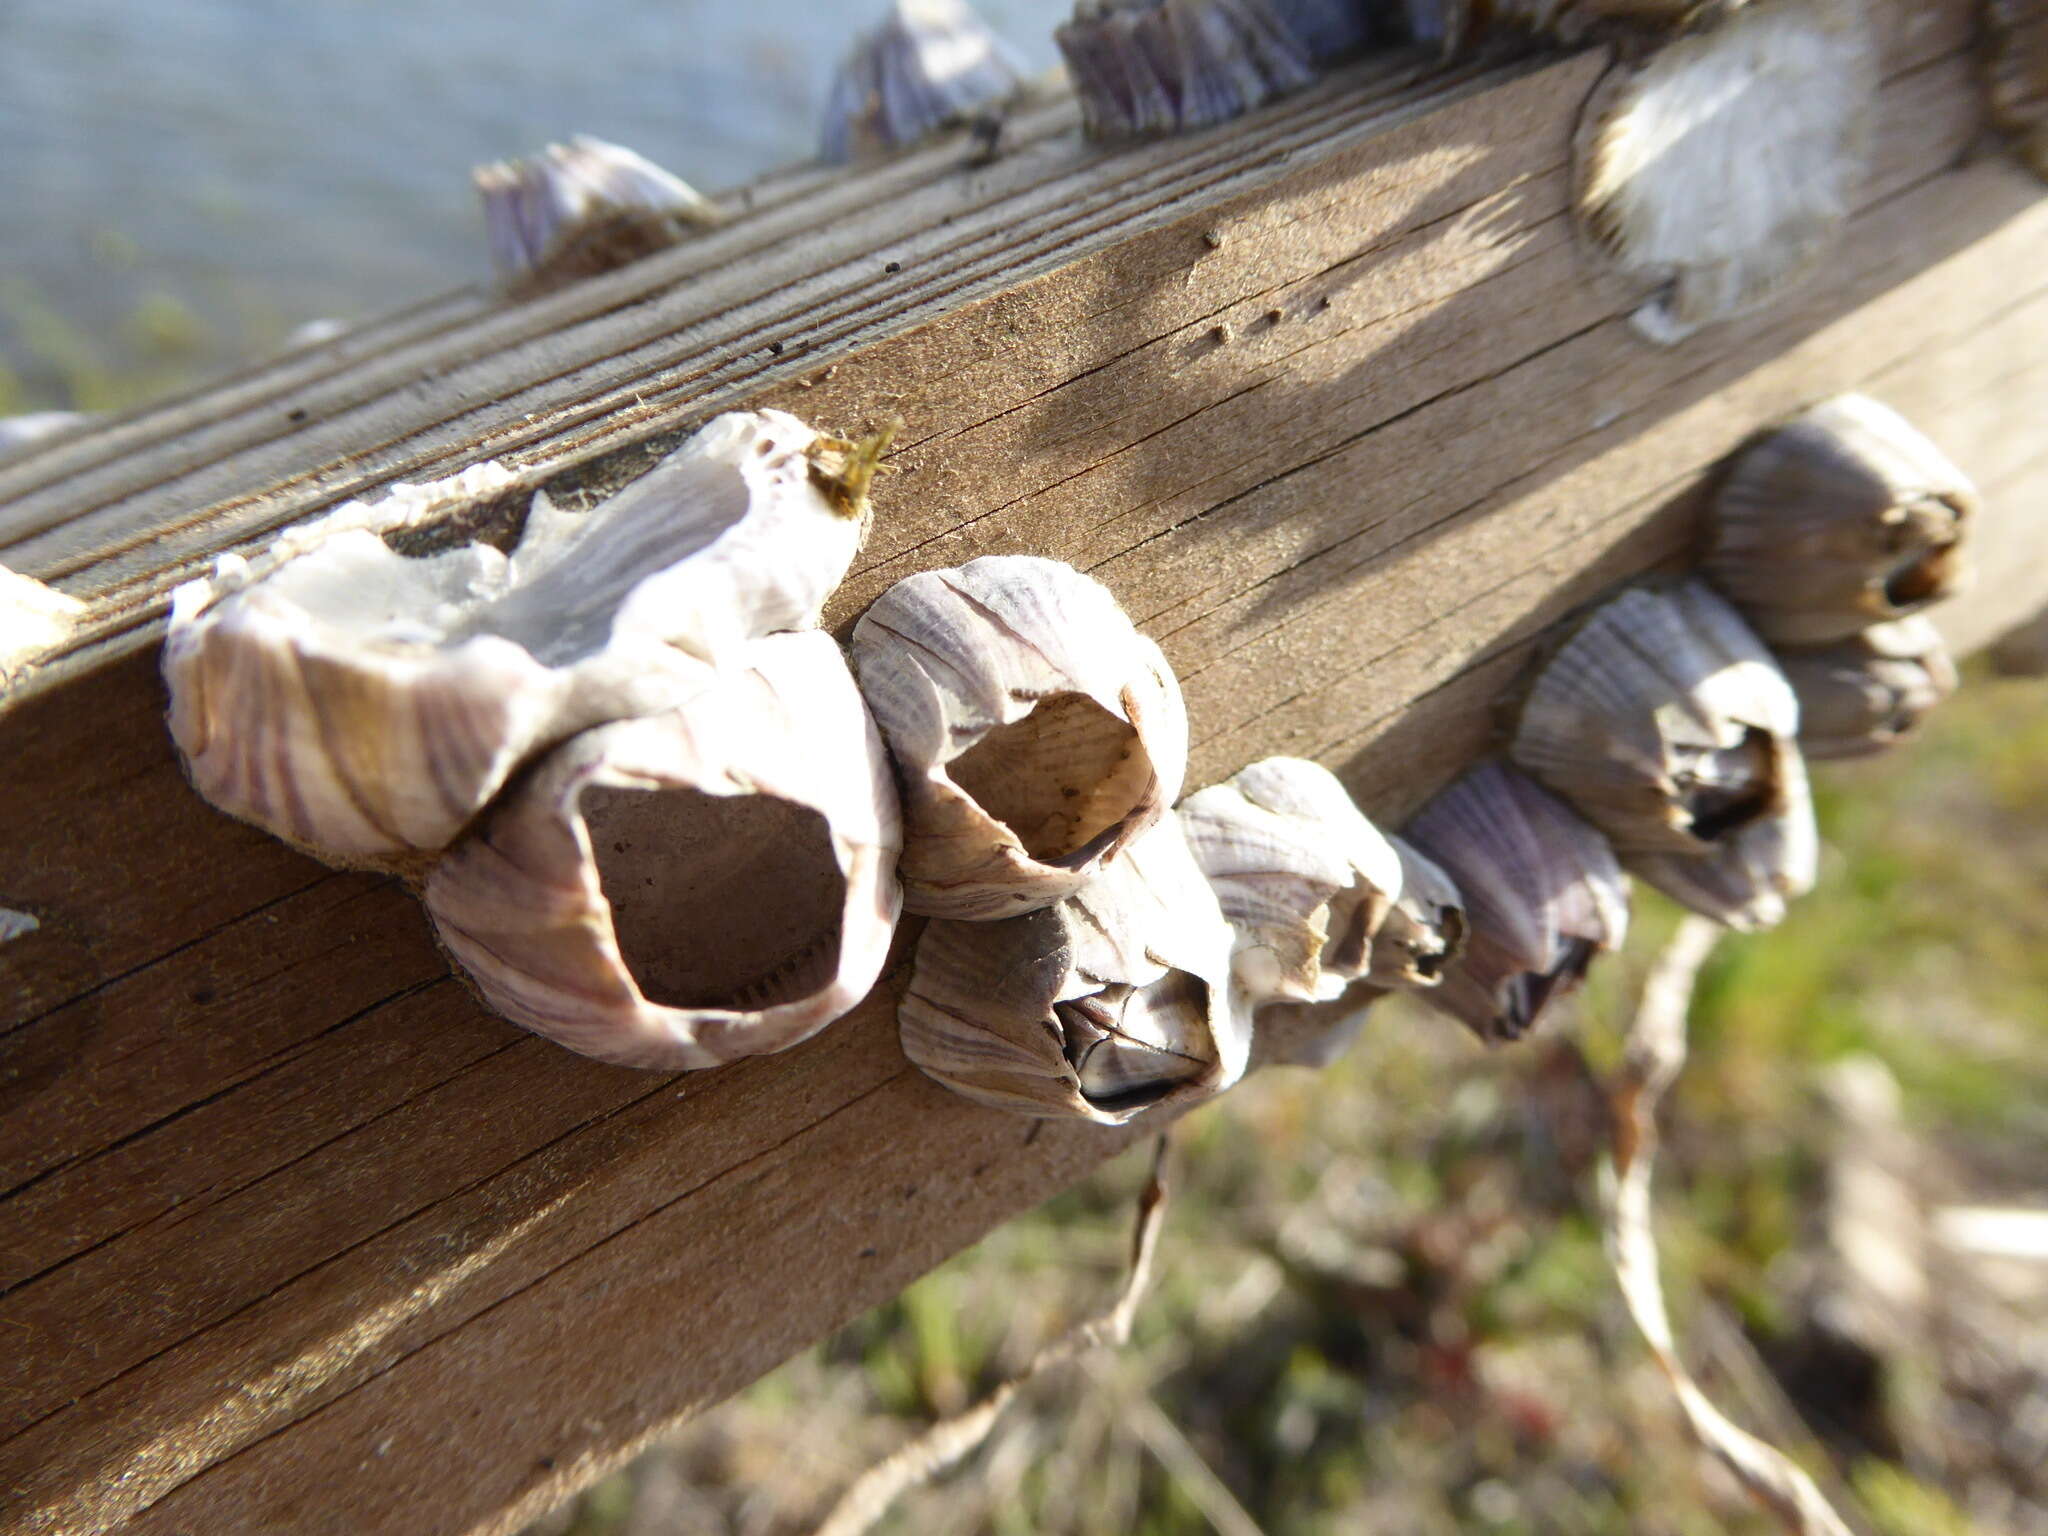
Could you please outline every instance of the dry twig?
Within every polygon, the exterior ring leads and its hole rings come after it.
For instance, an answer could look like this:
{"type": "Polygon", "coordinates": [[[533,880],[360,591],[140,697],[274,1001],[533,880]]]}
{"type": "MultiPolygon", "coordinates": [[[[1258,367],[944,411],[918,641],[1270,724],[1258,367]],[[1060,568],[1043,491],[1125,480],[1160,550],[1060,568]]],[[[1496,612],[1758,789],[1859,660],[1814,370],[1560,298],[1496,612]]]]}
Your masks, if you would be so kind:
{"type": "Polygon", "coordinates": [[[1149,1283],[1167,1189],[1163,1172],[1167,1138],[1159,1136],[1148,1180],[1139,1197],[1128,1272],[1118,1298],[1110,1310],[1066,1332],[1040,1349],[1019,1374],[1002,1383],[985,1399],[960,1414],[940,1421],[858,1478],[837,1502],[814,1536],[865,1536],[903,1493],[924,1484],[964,1459],[982,1444],[1020,1390],[1043,1372],[1102,1346],[1120,1347],[1128,1341],[1137,1310],[1149,1283]]]}
{"type": "Polygon", "coordinates": [[[1652,968],[1628,1032],[1624,1060],[1609,1089],[1615,1124],[1612,1167],[1603,1181],[1603,1215],[1609,1251],[1628,1309],[1673,1388],[1693,1436],[1797,1536],[1852,1536],[1809,1475],[1781,1453],[1729,1421],[1700,1390],[1677,1353],[1661,1287],[1652,1221],[1652,1170],[1657,1141],[1655,1113],[1659,1100],[1680,1072],[1686,1058],[1686,1022],[1698,973],[1721,930],[1705,918],[1687,916],[1652,968]]]}

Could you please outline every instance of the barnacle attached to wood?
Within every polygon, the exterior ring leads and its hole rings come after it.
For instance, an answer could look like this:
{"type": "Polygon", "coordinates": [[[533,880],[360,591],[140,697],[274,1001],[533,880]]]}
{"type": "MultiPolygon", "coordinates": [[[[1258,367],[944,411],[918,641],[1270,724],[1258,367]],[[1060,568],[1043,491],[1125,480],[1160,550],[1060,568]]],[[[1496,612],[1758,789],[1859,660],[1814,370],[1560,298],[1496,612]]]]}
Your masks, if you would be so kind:
{"type": "Polygon", "coordinates": [[[1439,986],[1447,970],[1463,953],[1468,928],[1460,893],[1454,880],[1444,869],[1401,836],[1387,838],[1401,862],[1401,888],[1374,938],[1370,975],[1374,984],[1409,989],[1439,986]]]}
{"type": "Polygon", "coordinates": [[[1625,879],[1604,837],[1572,809],[1523,773],[1494,760],[1472,770],[1430,800],[1409,824],[1406,836],[1448,872],[1462,894],[1468,936],[1462,957],[1449,967],[1442,985],[1421,995],[1434,1006],[1458,1018],[1486,1040],[1515,1040],[1539,1023],[1552,1002],[1578,988],[1597,954],[1619,947],[1626,934],[1629,904],[1625,879]]]}
{"type": "Polygon", "coordinates": [[[2041,0],[1984,0],[1983,8],[1986,55],[1986,87],[1992,120],[2009,138],[2020,159],[2038,176],[2048,180],[2048,4],[2041,0]]]}
{"type": "Polygon", "coordinates": [[[1319,71],[1311,40],[1327,31],[1331,19],[1315,6],[1276,7],[1267,0],[1077,0],[1073,17],[1055,30],[1091,137],[1108,138],[1182,131],[1231,119],[1273,97],[1309,84],[1319,71]],[[1283,11],[1310,22],[1310,32],[1299,35],[1283,20],[1283,11]]]}
{"type": "Polygon", "coordinates": [[[1799,701],[1800,747],[1808,758],[1846,758],[1882,751],[1911,736],[1924,716],[1954,692],[1960,679],[1938,630],[1922,615],[1873,626],[1849,639],[1825,646],[1781,650],[1779,660],[1799,701]]]}
{"type": "Polygon", "coordinates": [[[601,726],[573,737],[542,758],[430,872],[422,894],[440,940],[493,1010],[584,1055],[639,1068],[696,1068],[783,1049],[813,1034],[856,1004],[881,973],[900,904],[893,871],[901,830],[886,758],[843,657],[830,636],[814,631],[766,637],[724,668],[674,654],[677,704],[660,714],[601,726]]]}
{"type": "Polygon", "coordinates": [[[48,585],[0,566],[0,690],[7,689],[35,663],[65,642],[85,612],[85,603],[48,585]]]}
{"type": "Polygon", "coordinates": [[[936,1080],[979,1102],[1037,1117],[1074,1116],[1104,1124],[1120,1124],[1149,1109],[1207,1097],[1237,1082],[1248,1061],[1252,1022],[1231,981],[1233,934],[1188,850],[1177,820],[1170,816],[1145,833],[1081,890],[1052,906],[998,922],[932,921],[921,935],[912,976],[899,1010],[905,1055],[936,1080]]]}
{"type": "Polygon", "coordinates": [[[1809,271],[1834,242],[1862,178],[1877,80],[1876,53],[1860,0],[1752,0],[1713,25],[1683,33],[1640,62],[1618,64],[1602,82],[1582,115],[1575,158],[1577,220],[1595,251],[1628,278],[1655,283],[1660,291],[1634,314],[1635,328],[1652,341],[1671,345],[1706,325],[1760,305],[1809,271]]]}
{"type": "Polygon", "coordinates": [[[914,144],[1010,97],[1023,83],[1023,67],[1015,54],[963,0],[893,0],[886,20],[858,39],[835,75],[826,107],[821,152],[827,162],[842,163],[886,154],[914,144]]]}
{"type": "Polygon", "coordinates": [[[63,410],[48,410],[0,417],[0,456],[38,441],[62,433],[91,419],[90,413],[63,410]]]}
{"type": "Polygon", "coordinates": [[[1624,858],[1640,851],[1700,855],[1784,809],[1788,760],[1797,757],[1799,706],[1775,659],[1730,605],[1700,581],[1690,580],[1665,589],[1631,588],[1606,601],[1582,622],[1540,671],[1524,703],[1511,748],[1513,760],[1595,823],[1624,858]]]}
{"type": "Polygon", "coordinates": [[[1870,625],[1907,616],[1961,590],[1970,577],[1965,541],[1980,504],[1975,487],[1939,448],[1888,407],[1866,396],[1848,394],[1815,405],[1738,453],[1713,498],[1703,573],[1740,608],[1758,634],[1772,643],[1815,644],[1850,637],[1870,625]]]}
{"type": "Polygon", "coordinates": [[[896,762],[903,790],[906,837],[901,869],[907,910],[945,918],[994,919],[1029,911],[1076,892],[1164,814],[1177,795],[1185,769],[1187,723],[1179,687],[1158,647],[1136,631],[1106,588],[1059,561],[999,555],[905,578],[879,597],[854,629],[851,648],[862,687],[896,762]]]}
{"type": "Polygon", "coordinates": [[[536,494],[511,554],[479,541],[414,558],[395,551],[388,537],[424,534],[451,515],[466,516],[518,492],[517,477],[491,462],[430,485],[398,487],[374,504],[353,503],[283,536],[256,558],[223,557],[212,576],[177,589],[164,656],[171,732],[196,789],[215,805],[337,864],[404,867],[447,844],[531,754],[591,725],[658,711],[673,702],[674,671],[661,664],[677,650],[715,661],[760,634],[811,625],[861,543],[866,504],[847,490],[865,455],[779,411],[721,415],[644,474],[585,514],[563,511],[536,494]]]}
{"type": "Polygon", "coordinates": [[[1439,46],[1448,57],[1499,36],[1529,36],[1570,44],[1607,32],[1626,32],[1652,39],[1683,29],[1716,23],[1742,6],[1747,0],[1392,0],[1385,8],[1399,11],[1408,37],[1417,42],[1439,46]]]}
{"type": "Polygon", "coordinates": [[[1811,890],[1817,877],[1818,835],[1803,758],[1796,753],[1788,759],[1781,789],[1783,809],[1724,839],[1707,855],[1635,854],[1627,860],[1629,871],[1690,909],[1739,931],[1760,931],[1782,922],[1791,901],[1811,890]]]}
{"type": "Polygon", "coordinates": [[[1307,1002],[1333,999],[1370,970],[1374,940],[1401,888],[1401,857],[1355,806],[1341,784],[1324,767],[1298,758],[1271,758],[1254,764],[1227,781],[1186,798],[1177,812],[1190,847],[1237,936],[1233,970],[1253,1006],[1284,999],[1307,1002]]]}
{"type": "Polygon", "coordinates": [[[482,200],[491,255],[507,290],[517,295],[538,293],[639,260],[723,219],[717,205],[670,173],[627,148],[578,135],[566,145],[550,145],[534,156],[476,167],[472,178],[482,200]]]}

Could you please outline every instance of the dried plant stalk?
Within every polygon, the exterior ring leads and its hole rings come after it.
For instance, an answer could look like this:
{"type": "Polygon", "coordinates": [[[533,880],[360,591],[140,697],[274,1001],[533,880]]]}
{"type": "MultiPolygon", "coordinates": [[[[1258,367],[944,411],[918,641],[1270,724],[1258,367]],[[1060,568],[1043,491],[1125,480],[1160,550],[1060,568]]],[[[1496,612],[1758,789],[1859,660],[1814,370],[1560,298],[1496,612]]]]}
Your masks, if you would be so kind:
{"type": "Polygon", "coordinates": [[[1139,1195],[1128,1272],[1116,1302],[1105,1312],[1044,1345],[1019,1374],[1001,1384],[985,1399],[962,1413],[940,1421],[858,1478],[836,1503],[814,1536],[861,1536],[874,1527],[901,1495],[927,1483],[974,1452],[984,1441],[1022,1388],[1042,1373],[1105,1345],[1120,1348],[1128,1342],[1136,1313],[1149,1284],[1168,1188],[1163,1171],[1168,1139],[1164,1134],[1156,1139],[1149,1179],[1139,1195]]]}
{"type": "Polygon", "coordinates": [[[1602,1180],[1603,1220],[1609,1253],[1628,1309],[1674,1391],[1692,1435],[1795,1536],[1850,1536],[1849,1529],[1811,1478],[1780,1451],[1735,1425],[1704,1395],[1679,1356],[1662,1293],[1652,1221],[1652,1172],[1657,1140],[1655,1108],[1685,1064],[1686,1022],[1697,976],[1721,930],[1706,917],[1686,917],[1648,975],[1638,1009],[1628,1031],[1624,1061],[1608,1091],[1615,1124],[1612,1168],[1602,1180]]]}

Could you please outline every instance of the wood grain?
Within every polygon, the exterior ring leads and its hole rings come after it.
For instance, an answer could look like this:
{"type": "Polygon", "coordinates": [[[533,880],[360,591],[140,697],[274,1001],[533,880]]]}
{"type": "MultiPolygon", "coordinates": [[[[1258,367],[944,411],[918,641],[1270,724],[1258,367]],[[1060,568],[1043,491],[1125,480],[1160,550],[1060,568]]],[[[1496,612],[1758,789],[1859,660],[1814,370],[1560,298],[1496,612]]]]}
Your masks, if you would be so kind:
{"type": "Polygon", "coordinates": [[[1600,58],[1527,61],[1426,82],[1415,60],[1373,62],[1227,130],[1108,154],[1077,142],[1067,105],[1038,108],[995,166],[967,168],[955,143],[854,178],[782,177],[728,230],[530,306],[460,295],[0,467],[0,560],[54,580],[92,605],[82,642],[0,707],[0,896],[43,924],[0,956],[0,1531],[503,1531],[1116,1152],[1122,1134],[1010,1120],[953,1099],[904,1065],[890,1019],[901,964],[853,1016],[789,1054],[676,1077],[586,1063],[485,1015],[448,976],[413,902],[391,882],[330,872],[208,809],[186,789],[162,731],[153,649],[168,588],[216,554],[364,488],[499,453],[570,488],[611,485],[713,410],[770,402],[840,428],[905,417],[870,546],[829,616],[839,626],[906,572],[1009,549],[1067,557],[1108,581],[1180,670],[1195,726],[1191,785],[1278,750],[1320,757],[1391,822],[1489,744],[1495,703],[1550,625],[1628,575],[1686,558],[1705,472],[1754,429],[1831,390],[1866,386],[1927,427],[1985,486],[1985,582],[1943,622],[1969,648],[2037,608],[2048,586],[2048,454],[2038,430],[2048,392],[2048,202],[1980,143],[1965,0],[1890,9],[1882,141],[1858,214],[1824,281],[1667,353],[1625,327],[1633,297],[1587,270],[1565,219],[1568,133],[1600,58]]]}

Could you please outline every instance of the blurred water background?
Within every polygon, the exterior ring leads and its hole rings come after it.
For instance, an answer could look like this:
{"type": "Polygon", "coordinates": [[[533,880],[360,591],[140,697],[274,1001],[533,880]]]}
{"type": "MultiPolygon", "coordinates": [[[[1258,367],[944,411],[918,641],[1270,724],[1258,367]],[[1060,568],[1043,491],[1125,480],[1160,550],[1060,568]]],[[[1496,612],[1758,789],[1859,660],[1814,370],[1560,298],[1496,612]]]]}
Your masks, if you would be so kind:
{"type": "MultiPolygon", "coordinates": [[[[812,157],[827,80],[853,34],[883,14],[882,0],[619,0],[584,6],[536,0],[5,0],[0,11],[0,413],[52,406],[103,408],[136,403],[265,355],[296,325],[319,316],[363,320],[489,275],[470,167],[583,132],[635,148],[709,192],[812,157]]],[[[977,8],[1039,69],[1056,61],[1050,33],[1066,0],[985,0],[977,8]]]]}

